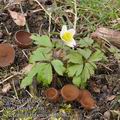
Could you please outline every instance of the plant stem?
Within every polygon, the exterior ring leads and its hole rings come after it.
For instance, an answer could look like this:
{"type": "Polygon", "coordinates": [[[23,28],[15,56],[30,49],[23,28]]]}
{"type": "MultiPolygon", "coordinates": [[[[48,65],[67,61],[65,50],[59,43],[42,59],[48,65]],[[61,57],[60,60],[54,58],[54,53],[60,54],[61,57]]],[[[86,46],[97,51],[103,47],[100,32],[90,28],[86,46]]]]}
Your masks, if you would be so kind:
{"type": "Polygon", "coordinates": [[[51,13],[48,12],[42,5],[38,0],[33,0],[38,3],[38,4],[44,11],[49,17],[50,18],[54,21],[56,21],[52,18],[51,13]]]}
{"type": "Polygon", "coordinates": [[[48,30],[49,36],[50,37],[51,25],[51,14],[50,12],[49,19],[49,26],[48,30]]]}
{"type": "Polygon", "coordinates": [[[74,22],[74,28],[76,32],[76,26],[78,17],[77,19],[77,0],[74,0],[74,9],[75,13],[74,22]]]}

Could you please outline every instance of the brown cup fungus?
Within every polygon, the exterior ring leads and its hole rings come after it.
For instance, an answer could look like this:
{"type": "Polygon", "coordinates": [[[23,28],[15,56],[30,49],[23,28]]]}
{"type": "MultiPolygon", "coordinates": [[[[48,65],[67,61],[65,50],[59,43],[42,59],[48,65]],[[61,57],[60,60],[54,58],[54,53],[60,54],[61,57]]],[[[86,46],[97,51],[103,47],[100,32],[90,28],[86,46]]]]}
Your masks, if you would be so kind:
{"type": "Polygon", "coordinates": [[[65,85],[61,90],[61,94],[64,99],[66,102],[69,101],[73,101],[77,99],[79,95],[79,89],[75,86],[71,84],[67,84],[69,85],[65,85]]]}
{"type": "Polygon", "coordinates": [[[50,89],[47,89],[45,93],[48,100],[52,102],[57,102],[59,99],[59,93],[57,89],[53,88],[48,88],[50,89]]]}
{"type": "Polygon", "coordinates": [[[14,62],[15,55],[15,51],[13,47],[9,44],[5,43],[1,43],[3,44],[0,44],[0,67],[4,67],[8,66],[14,62]]]}
{"type": "Polygon", "coordinates": [[[31,44],[32,46],[32,41],[30,37],[31,35],[31,33],[27,32],[20,30],[22,31],[17,31],[15,34],[15,41],[18,46],[18,47],[23,48],[28,48],[31,44]]]}
{"type": "Polygon", "coordinates": [[[78,98],[77,101],[80,102],[80,103],[85,109],[90,110],[95,108],[96,106],[96,102],[93,98],[91,94],[88,90],[80,90],[80,93],[78,98]]]}

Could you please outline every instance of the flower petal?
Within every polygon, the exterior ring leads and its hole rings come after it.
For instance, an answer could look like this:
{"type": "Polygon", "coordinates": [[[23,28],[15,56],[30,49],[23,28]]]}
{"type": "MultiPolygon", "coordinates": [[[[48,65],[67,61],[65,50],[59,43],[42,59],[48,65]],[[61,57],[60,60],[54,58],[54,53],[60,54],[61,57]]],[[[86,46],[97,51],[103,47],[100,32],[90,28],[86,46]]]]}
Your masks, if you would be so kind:
{"type": "Polygon", "coordinates": [[[63,36],[64,32],[68,31],[67,30],[67,26],[65,24],[64,26],[63,24],[62,29],[60,33],[60,36],[63,36]]]}
{"type": "Polygon", "coordinates": [[[74,39],[70,42],[63,42],[68,46],[74,48],[76,45],[76,41],[74,39]]]}
{"type": "Polygon", "coordinates": [[[73,29],[69,29],[68,32],[69,32],[73,35],[74,35],[76,31],[73,29]]]}

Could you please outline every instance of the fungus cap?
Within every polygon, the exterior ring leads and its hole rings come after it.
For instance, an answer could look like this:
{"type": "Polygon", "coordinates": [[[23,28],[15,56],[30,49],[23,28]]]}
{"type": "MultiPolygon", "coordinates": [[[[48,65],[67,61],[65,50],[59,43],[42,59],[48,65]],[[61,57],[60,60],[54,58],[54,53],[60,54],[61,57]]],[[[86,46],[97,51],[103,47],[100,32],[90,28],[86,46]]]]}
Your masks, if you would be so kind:
{"type": "Polygon", "coordinates": [[[18,47],[23,48],[28,48],[31,44],[32,46],[32,41],[30,37],[31,35],[31,33],[25,31],[19,30],[21,31],[17,31],[15,34],[15,41],[18,46],[18,47]]]}
{"type": "Polygon", "coordinates": [[[8,66],[14,62],[15,55],[15,51],[13,47],[9,44],[5,43],[1,43],[3,44],[0,44],[0,67],[4,67],[8,66]]]}
{"type": "Polygon", "coordinates": [[[73,101],[77,99],[79,95],[79,89],[75,86],[71,84],[68,84],[64,86],[61,90],[61,94],[62,96],[65,100],[66,101],[73,101]]]}

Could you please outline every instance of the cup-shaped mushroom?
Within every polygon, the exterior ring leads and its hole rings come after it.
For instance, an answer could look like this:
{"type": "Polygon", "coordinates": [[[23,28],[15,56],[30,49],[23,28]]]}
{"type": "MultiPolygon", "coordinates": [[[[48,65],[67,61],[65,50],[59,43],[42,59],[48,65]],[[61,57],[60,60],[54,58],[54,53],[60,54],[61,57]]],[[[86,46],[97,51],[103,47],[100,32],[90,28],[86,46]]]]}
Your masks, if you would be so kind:
{"type": "Polygon", "coordinates": [[[77,99],[79,95],[79,89],[75,86],[71,84],[68,84],[64,86],[61,90],[61,94],[63,98],[66,102],[69,101],[73,101],[77,99]]]}
{"type": "Polygon", "coordinates": [[[77,100],[79,103],[80,101],[80,103],[85,109],[90,110],[95,108],[96,106],[96,102],[93,98],[91,94],[88,90],[80,90],[80,94],[77,100]]]}
{"type": "Polygon", "coordinates": [[[23,48],[28,48],[31,44],[32,46],[32,39],[30,38],[31,34],[31,33],[25,31],[19,30],[21,31],[17,31],[15,34],[15,41],[18,46],[18,47],[23,48]]]}
{"type": "Polygon", "coordinates": [[[0,67],[4,67],[8,66],[14,62],[15,55],[15,51],[13,47],[9,44],[5,43],[1,43],[3,44],[0,44],[0,67]]]}
{"type": "Polygon", "coordinates": [[[58,102],[59,100],[59,94],[58,90],[52,87],[53,88],[50,88],[45,91],[46,97],[49,101],[54,102],[58,102]]]}

